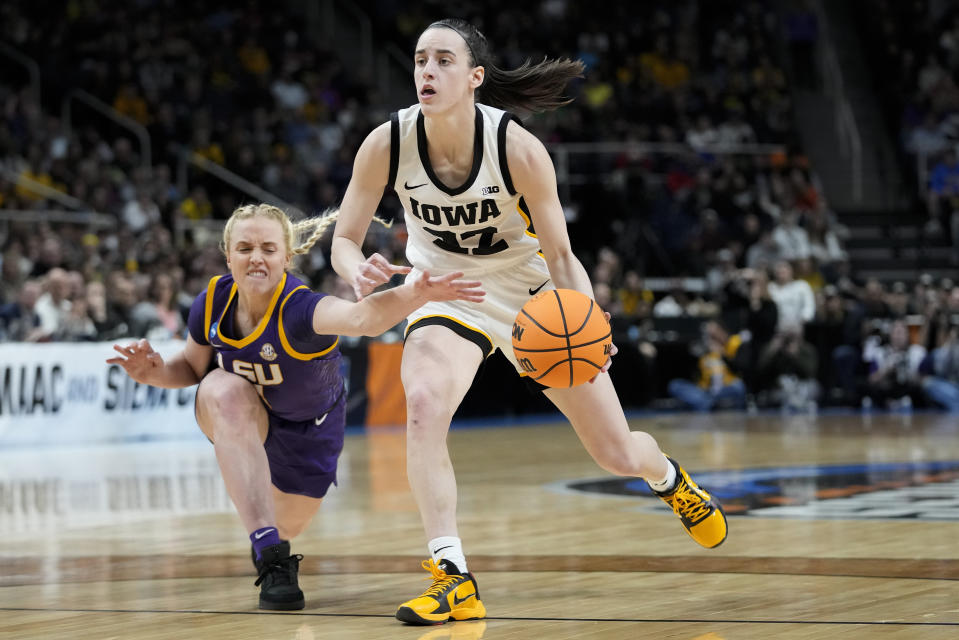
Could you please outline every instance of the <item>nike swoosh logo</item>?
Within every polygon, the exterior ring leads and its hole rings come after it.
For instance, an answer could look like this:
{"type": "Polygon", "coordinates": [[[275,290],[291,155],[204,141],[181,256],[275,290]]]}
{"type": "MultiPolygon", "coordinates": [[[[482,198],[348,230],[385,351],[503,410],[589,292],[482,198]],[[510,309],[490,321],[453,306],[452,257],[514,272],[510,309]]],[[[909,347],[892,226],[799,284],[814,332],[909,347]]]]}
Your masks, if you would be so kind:
{"type": "Polygon", "coordinates": [[[549,278],[548,280],[544,282],[540,285],[534,289],[532,288],[529,289],[529,295],[534,295],[542,289],[549,281],[549,278]]]}
{"type": "Polygon", "coordinates": [[[433,553],[435,554],[440,552],[441,551],[446,549],[447,548],[452,548],[453,545],[448,545],[446,546],[445,546],[435,550],[433,553]]]}
{"type": "Polygon", "coordinates": [[[471,598],[475,597],[475,593],[472,593],[465,597],[461,599],[454,593],[453,604],[457,605],[471,598]]]}
{"type": "Polygon", "coordinates": [[[271,528],[261,532],[257,533],[254,534],[255,539],[259,540],[260,539],[266,535],[276,530],[271,528]]]}
{"type": "Polygon", "coordinates": [[[323,424],[323,423],[329,414],[327,414],[329,413],[325,414],[320,418],[315,418],[315,425],[319,425],[323,424]]]}
{"type": "Polygon", "coordinates": [[[407,181],[404,181],[404,188],[408,190],[410,190],[418,188],[424,186],[429,183],[424,183],[416,185],[410,186],[407,181]]]}

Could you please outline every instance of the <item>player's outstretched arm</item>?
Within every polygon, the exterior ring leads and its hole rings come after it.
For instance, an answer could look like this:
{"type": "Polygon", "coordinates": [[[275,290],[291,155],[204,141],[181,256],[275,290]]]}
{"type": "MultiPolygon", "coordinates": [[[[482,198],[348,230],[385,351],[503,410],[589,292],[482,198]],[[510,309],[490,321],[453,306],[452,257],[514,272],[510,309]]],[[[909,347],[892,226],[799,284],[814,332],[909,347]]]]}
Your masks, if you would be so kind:
{"type": "Polygon", "coordinates": [[[166,361],[153,348],[145,338],[123,346],[116,344],[112,348],[120,355],[107,359],[106,363],[120,365],[131,378],[140,383],[165,388],[179,388],[191,386],[199,382],[206,370],[212,356],[212,348],[207,345],[201,345],[195,342],[192,337],[188,337],[184,349],[166,361]]]}
{"type": "Polygon", "coordinates": [[[362,251],[363,242],[388,180],[390,151],[390,123],[385,123],[370,133],[359,148],[354,162],[353,173],[342,202],[333,235],[331,250],[331,261],[335,271],[352,286],[357,299],[361,300],[397,273],[407,273],[410,268],[393,265],[377,253],[365,258],[362,251]]]}
{"type": "Polygon", "coordinates": [[[459,300],[471,302],[481,302],[485,294],[479,281],[461,279],[463,272],[455,272],[440,276],[432,276],[426,271],[413,280],[394,288],[371,295],[358,302],[352,302],[333,296],[326,296],[317,303],[313,317],[313,330],[319,334],[335,334],[351,336],[373,336],[381,334],[400,322],[409,314],[427,302],[459,300]]]}

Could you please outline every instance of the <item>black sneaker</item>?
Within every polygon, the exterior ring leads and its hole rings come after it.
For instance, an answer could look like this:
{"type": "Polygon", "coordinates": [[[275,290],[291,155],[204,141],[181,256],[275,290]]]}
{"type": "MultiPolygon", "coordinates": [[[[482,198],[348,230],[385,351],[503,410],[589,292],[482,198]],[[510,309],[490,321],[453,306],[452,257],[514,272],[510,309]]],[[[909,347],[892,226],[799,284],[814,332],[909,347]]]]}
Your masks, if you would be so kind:
{"type": "Polygon", "coordinates": [[[290,543],[285,541],[279,544],[268,547],[262,551],[260,560],[255,562],[259,576],[254,585],[261,587],[259,602],[259,608],[270,610],[296,610],[303,609],[305,605],[304,594],[299,588],[297,579],[299,563],[304,557],[299,554],[290,555],[290,543]]]}

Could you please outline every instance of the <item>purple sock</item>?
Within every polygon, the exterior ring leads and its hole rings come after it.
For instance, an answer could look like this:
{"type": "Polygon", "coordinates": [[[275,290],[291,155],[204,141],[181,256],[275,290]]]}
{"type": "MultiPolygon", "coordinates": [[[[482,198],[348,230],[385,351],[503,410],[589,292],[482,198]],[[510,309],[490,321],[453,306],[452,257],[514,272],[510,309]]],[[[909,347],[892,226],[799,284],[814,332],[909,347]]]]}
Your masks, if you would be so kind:
{"type": "Polygon", "coordinates": [[[262,550],[271,546],[280,544],[281,541],[276,527],[264,527],[255,531],[249,536],[258,560],[261,558],[262,550]]]}

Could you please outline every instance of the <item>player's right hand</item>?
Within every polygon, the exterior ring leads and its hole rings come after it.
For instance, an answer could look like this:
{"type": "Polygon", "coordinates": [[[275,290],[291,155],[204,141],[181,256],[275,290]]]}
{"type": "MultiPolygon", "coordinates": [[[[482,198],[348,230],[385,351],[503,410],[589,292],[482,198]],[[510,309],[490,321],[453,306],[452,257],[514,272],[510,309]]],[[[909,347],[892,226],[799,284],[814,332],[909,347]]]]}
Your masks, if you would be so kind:
{"type": "Polygon", "coordinates": [[[113,349],[123,356],[106,359],[107,363],[120,365],[131,378],[138,382],[147,383],[153,373],[164,366],[163,358],[159,353],[155,352],[149,342],[145,338],[124,346],[114,344],[113,349]]]}
{"type": "Polygon", "coordinates": [[[363,262],[358,265],[353,287],[357,301],[361,300],[372,292],[379,286],[389,281],[394,274],[404,274],[409,273],[411,267],[390,264],[380,253],[373,253],[363,262]]]}

